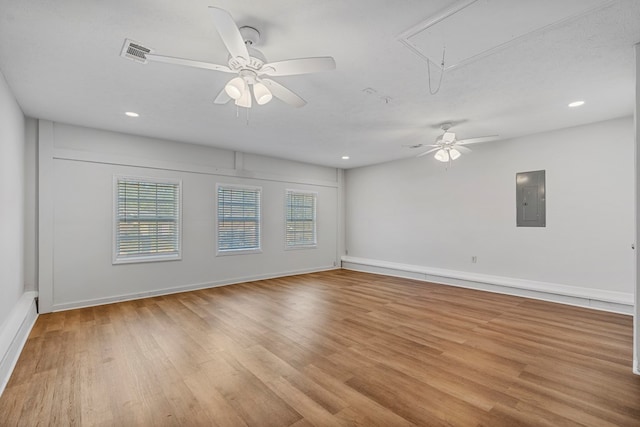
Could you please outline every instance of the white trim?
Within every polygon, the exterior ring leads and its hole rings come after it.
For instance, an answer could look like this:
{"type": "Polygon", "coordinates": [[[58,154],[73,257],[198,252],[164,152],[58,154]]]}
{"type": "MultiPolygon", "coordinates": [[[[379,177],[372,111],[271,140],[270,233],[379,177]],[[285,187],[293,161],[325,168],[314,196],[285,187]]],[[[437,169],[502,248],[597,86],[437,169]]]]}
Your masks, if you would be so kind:
{"type": "MultiPolygon", "coordinates": [[[[217,249],[216,256],[216,257],[231,256],[240,255],[259,254],[263,253],[262,249],[260,248],[258,249],[241,249],[225,250],[221,250],[217,249]]],[[[216,234],[216,243],[217,241],[217,232],[216,234]]]]}
{"type": "Polygon", "coordinates": [[[182,259],[182,179],[150,177],[144,176],[121,175],[113,174],[113,202],[112,213],[113,217],[112,226],[112,265],[151,262],[174,261],[182,259]],[[117,249],[118,212],[118,184],[121,180],[131,182],[140,182],[156,184],[162,184],[177,185],[178,193],[178,207],[177,211],[178,219],[177,229],[178,235],[178,249],[177,253],[171,254],[148,254],[133,256],[118,256],[117,249]]]}
{"type": "Polygon", "coordinates": [[[54,181],[54,163],[52,159],[54,148],[54,129],[53,122],[44,120],[38,120],[38,166],[37,170],[38,182],[38,211],[37,250],[38,270],[39,312],[43,313],[50,312],[53,305],[53,296],[54,222],[54,199],[55,192],[54,181]]]}
{"type": "Polygon", "coordinates": [[[234,154],[234,168],[237,172],[238,171],[244,170],[244,154],[241,152],[235,151],[234,154]]]}
{"type": "Polygon", "coordinates": [[[441,284],[488,291],[566,304],[625,314],[631,314],[633,310],[633,294],[613,291],[581,288],[567,285],[499,276],[442,269],[347,256],[342,256],[342,267],[346,269],[376,273],[392,276],[409,278],[441,284]]]}
{"type": "Polygon", "coordinates": [[[640,375],[640,366],[637,359],[634,359],[633,362],[633,373],[637,375],[640,375]]]}
{"type": "Polygon", "coordinates": [[[104,164],[182,172],[251,179],[266,181],[279,182],[334,188],[338,187],[338,182],[314,179],[308,179],[291,176],[286,176],[263,172],[257,172],[241,169],[232,169],[178,162],[148,159],[109,153],[96,153],[78,150],[58,148],[54,148],[50,158],[60,160],[76,161],[100,164],[104,164]]]}
{"type": "Polygon", "coordinates": [[[272,279],[311,273],[340,269],[340,267],[332,266],[326,266],[318,268],[295,270],[277,273],[254,275],[255,276],[236,277],[228,279],[187,285],[156,290],[117,295],[117,296],[78,301],[54,305],[53,312],[96,306],[126,301],[148,298],[152,297],[212,288],[262,280],[272,279]]]}
{"type": "Polygon", "coordinates": [[[35,301],[38,294],[33,292],[25,292],[14,306],[8,318],[0,331],[0,396],[5,389],[32,328],[38,316],[35,301]]]}
{"type": "Polygon", "coordinates": [[[345,173],[344,169],[337,169],[337,180],[339,184],[336,193],[337,220],[336,235],[336,240],[337,244],[334,265],[341,265],[340,260],[342,256],[346,255],[346,230],[345,223],[346,219],[345,186],[344,184],[345,180],[345,173]]]}

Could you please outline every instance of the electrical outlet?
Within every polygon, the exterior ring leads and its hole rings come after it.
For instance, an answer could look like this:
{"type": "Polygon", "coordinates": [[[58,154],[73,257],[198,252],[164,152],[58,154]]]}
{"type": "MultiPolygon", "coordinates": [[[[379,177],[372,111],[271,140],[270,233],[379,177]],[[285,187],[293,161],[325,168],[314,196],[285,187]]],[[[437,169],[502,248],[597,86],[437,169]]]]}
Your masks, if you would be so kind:
{"type": "Polygon", "coordinates": [[[471,258],[471,262],[473,263],[477,263],[477,256],[472,256],[471,258]]]}

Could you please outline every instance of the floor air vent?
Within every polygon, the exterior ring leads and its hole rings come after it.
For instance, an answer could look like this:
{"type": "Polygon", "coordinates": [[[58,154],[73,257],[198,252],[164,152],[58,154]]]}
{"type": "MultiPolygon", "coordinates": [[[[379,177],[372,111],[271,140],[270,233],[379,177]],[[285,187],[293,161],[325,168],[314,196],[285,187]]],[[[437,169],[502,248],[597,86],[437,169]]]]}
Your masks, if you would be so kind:
{"type": "Polygon", "coordinates": [[[140,43],[133,41],[129,39],[125,39],[125,40],[120,56],[140,63],[146,64],[148,61],[145,56],[147,53],[151,53],[151,49],[144,47],[140,43]]]}

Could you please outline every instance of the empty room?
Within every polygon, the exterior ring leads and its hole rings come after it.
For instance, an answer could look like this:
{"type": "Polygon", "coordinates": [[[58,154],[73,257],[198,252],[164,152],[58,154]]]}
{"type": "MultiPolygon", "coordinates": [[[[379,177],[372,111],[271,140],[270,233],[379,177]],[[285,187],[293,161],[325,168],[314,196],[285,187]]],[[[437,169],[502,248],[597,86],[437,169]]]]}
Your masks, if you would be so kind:
{"type": "Polygon", "coordinates": [[[639,209],[640,2],[633,0],[515,0],[193,1],[0,0],[0,426],[640,426],[639,209]]]}

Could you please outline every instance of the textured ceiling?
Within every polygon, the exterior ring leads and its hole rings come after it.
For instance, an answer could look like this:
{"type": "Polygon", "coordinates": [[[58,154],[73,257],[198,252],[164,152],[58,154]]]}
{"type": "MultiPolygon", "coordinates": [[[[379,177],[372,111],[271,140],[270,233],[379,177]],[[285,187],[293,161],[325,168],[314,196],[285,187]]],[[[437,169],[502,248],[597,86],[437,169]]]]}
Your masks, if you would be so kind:
{"type": "MultiPolygon", "coordinates": [[[[640,41],[640,0],[608,1],[605,6],[533,32],[481,58],[446,72],[439,93],[429,95],[426,62],[397,40],[399,35],[458,3],[444,0],[263,1],[229,0],[176,2],[172,0],[68,0],[62,1],[0,0],[0,67],[24,112],[29,116],[85,126],[208,145],[331,166],[347,168],[393,160],[418,154],[402,145],[429,143],[438,136],[440,122],[453,122],[459,138],[496,134],[508,138],[634,114],[634,44],[640,41]],[[159,63],[143,65],[119,57],[124,38],[134,39],[162,54],[224,64],[228,56],[207,12],[208,5],[227,9],[239,25],[251,25],[262,33],[260,49],[270,61],[309,56],[334,56],[338,68],[332,72],[275,78],[309,102],[298,110],[275,100],[266,105],[240,111],[232,104],[215,106],[213,99],[229,78],[229,74],[159,63]],[[581,98],[587,102],[582,108],[568,109],[567,103],[581,98]],[[141,113],[137,120],[124,116],[125,110],[141,113]],[[347,153],[351,160],[340,160],[347,153]]],[[[456,40],[492,36],[500,24],[478,29],[452,28],[456,40]]],[[[505,3],[512,13],[533,0],[513,0],[505,3]]],[[[479,20],[487,20],[482,7],[476,7],[479,20]]],[[[424,163],[435,161],[428,155],[424,163]]],[[[477,0],[489,4],[493,0],[477,0]]]]}

